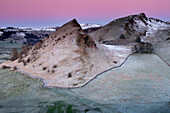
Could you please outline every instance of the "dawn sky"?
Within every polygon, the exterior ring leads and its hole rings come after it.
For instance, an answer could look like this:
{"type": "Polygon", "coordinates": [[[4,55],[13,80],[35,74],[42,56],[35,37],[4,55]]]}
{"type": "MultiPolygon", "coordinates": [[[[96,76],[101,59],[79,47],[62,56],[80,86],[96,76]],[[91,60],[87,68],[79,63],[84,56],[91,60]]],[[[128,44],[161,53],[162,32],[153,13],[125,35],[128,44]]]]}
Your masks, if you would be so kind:
{"type": "Polygon", "coordinates": [[[133,14],[137,14],[142,12],[146,13],[147,16],[151,17],[155,17],[166,21],[170,21],[170,0],[0,0],[0,26],[14,26],[27,27],[25,26],[32,27],[45,27],[56,26],[61,25],[69,21],[74,18],[76,18],[77,19],[79,23],[95,23],[104,25],[117,18],[133,14]]]}

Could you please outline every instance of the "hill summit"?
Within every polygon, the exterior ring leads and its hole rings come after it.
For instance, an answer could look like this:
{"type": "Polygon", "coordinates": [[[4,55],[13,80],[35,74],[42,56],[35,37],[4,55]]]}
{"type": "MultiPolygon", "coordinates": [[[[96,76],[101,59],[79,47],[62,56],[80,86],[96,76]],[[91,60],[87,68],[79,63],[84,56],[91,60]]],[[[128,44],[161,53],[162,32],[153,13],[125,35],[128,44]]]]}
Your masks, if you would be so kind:
{"type": "Polygon", "coordinates": [[[118,44],[127,44],[133,42],[138,38],[142,38],[140,39],[144,42],[153,42],[164,41],[165,39],[164,37],[160,37],[159,34],[163,31],[161,30],[169,29],[170,27],[170,23],[154,18],[150,18],[145,15],[144,13],[139,13],[141,14],[132,15],[114,20],[106,25],[95,31],[91,33],[90,32],[90,36],[101,43],[118,44]]]}

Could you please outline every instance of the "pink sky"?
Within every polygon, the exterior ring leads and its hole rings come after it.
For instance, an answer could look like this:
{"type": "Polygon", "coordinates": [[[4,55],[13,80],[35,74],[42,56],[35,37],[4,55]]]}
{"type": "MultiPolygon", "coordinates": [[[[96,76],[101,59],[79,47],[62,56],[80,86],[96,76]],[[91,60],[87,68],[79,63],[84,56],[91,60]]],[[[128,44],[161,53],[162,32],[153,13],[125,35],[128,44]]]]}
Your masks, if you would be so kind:
{"type": "Polygon", "coordinates": [[[170,20],[170,0],[0,0],[0,26],[30,26],[34,27],[47,26],[54,26],[61,25],[74,18],[75,18],[81,23],[91,23],[106,24],[114,19],[132,14],[137,14],[143,12],[147,14],[150,18],[150,16],[158,18],[165,20],[170,20]]]}

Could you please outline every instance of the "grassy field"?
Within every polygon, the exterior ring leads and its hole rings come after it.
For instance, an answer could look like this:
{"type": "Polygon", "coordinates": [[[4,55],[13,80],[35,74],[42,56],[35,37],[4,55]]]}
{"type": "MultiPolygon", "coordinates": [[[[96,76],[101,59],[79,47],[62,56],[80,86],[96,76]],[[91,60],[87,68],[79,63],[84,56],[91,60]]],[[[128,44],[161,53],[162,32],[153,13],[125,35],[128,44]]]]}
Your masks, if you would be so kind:
{"type": "MultiPolygon", "coordinates": [[[[71,89],[49,88],[42,87],[43,82],[25,75],[13,71],[5,70],[0,69],[0,113],[59,113],[95,113],[99,112],[110,113],[168,113],[170,110],[170,79],[169,72],[170,74],[170,69],[166,63],[162,61],[159,57],[153,54],[136,54],[129,57],[128,59],[122,67],[113,69],[99,76],[84,87],[75,89],[71,89]]],[[[8,42],[0,42],[0,53],[2,53],[0,56],[0,62],[3,62],[10,58],[10,52],[12,48],[16,48],[20,49],[23,44],[12,44],[8,42]]],[[[157,51],[163,55],[163,52],[157,51]]],[[[168,58],[166,54],[164,58],[168,58]]]]}
{"type": "Polygon", "coordinates": [[[170,65],[170,41],[166,41],[168,42],[162,43],[155,45],[155,53],[159,55],[161,57],[170,65]]]}
{"type": "Polygon", "coordinates": [[[12,113],[10,112],[17,113],[75,113],[96,112],[102,112],[102,109],[95,107],[99,105],[95,104],[94,102],[93,105],[89,105],[86,103],[92,103],[87,100],[85,100],[85,101],[74,95],[69,91],[64,89],[48,88],[46,88],[42,87],[42,82],[38,80],[29,77],[20,73],[11,71],[5,70],[0,69],[0,113],[12,113]]]}
{"type": "Polygon", "coordinates": [[[130,57],[126,63],[120,68],[116,68],[101,75],[91,82],[84,87],[75,89],[46,88],[41,86],[43,83],[41,81],[31,78],[26,75],[21,74],[16,72],[5,70],[0,69],[0,113],[9,113],[13,112],[20,113],[78,113],[95,113],[99,112],[110,113],[156,113],[167,113],[170,109],[170,95],[170,80],[169,76],[170,70],[168,66],[158,57],[156,55],[146,54],[137,54],[130,57]]]}
{"type": "Polygon", "coordinates": [[[85,87],[77,89],[72,89],[73,92],[77,94],[90,100],[92,100],[98,103],[106,104],[110,104],[110,108],[116,109],[123,113],[125,112],[128,113],[167,113],[170,109],[170,69],[168,65],[160,58],[157,55],[153,54],[135,54],[131,56],[130,56],[123,66],[111,70],[98,76],[98,77],[85,86],[85,87]]]}
{"type": "Polygon", "coordinates": [[[21,48],[23,44],[21,43],[12,43],[5,41],[0,41],[0,63],[1,63],[9,59],[10,59],[10,53],[13,48],[17,48],[19,51],[20,49],[21,48]]]}

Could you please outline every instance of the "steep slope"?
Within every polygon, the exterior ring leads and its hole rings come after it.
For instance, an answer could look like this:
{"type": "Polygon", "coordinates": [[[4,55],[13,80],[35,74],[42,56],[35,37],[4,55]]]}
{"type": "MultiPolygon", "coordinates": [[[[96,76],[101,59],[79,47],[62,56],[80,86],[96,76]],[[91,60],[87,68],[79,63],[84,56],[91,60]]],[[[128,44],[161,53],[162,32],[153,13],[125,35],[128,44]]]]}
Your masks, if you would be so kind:
{"type": "Polygon", "coordinates": [[[43,79],[47,86],[70,87],[78,87],[83,85],[88,82],[98,74],[110,68],[115,66],[119,66],[127,57],[131,52],[131,46],[126,47],[122,46],[118,48],[114,46],[109,47],[106,45],[99,44],[99,43],[94,41],[89,35],[85,33],[75,19],[64,25],[55,32],[49,36],[45,38],[32,47],[28,54],[23,54],[23,60],[19,59],[13,62],[8,61],[1,65],[7,65],[12,67],[17,66],[21,72],[27,73],[28,75],[36,77],[43,79]],[[21,63],[17,63],[21,61],[21,63]]]}
{"type": "MultiPolygon", "coordinates": [[[[96,31],[91,33],[90,34],[91,37],[98,41],[102,43],[106,43],[108,42],[111,44],[122,44],[123,42],[128,43],[133,42],[139,37],[144,41],[149,38],[152,38],[152,40],[154,36],[158,30],[163,30],[169,28],[170,28],[170,24],[167,22],[162,21],[154,18],[148,18],[144,13],[140,13],[142,14],[128,16],[123,18],[117,19],[102,27],[96,31]]],[[[155,41],[157,41],[156,39],[155,41]]]]}

